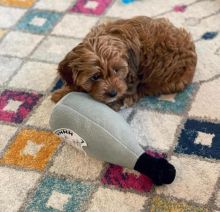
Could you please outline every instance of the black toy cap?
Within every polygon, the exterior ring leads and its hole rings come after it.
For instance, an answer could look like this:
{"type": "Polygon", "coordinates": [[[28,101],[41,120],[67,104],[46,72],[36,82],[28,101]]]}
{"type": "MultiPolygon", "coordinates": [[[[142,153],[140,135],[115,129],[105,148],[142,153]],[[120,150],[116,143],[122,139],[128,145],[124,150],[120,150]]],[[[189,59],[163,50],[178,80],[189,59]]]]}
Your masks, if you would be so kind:
{"type": "Polygon", "coordinates": [[[156,158],[152,156],[145,153],[143,153],[138,159],[135,165],[134,169],[139,172],[147,176],[152,179],[153,183],[156,185],[171,184],[174,180],[176,175],[176,171],[174,166],[167,161],[166,159],[162,158],[156,158]]]}

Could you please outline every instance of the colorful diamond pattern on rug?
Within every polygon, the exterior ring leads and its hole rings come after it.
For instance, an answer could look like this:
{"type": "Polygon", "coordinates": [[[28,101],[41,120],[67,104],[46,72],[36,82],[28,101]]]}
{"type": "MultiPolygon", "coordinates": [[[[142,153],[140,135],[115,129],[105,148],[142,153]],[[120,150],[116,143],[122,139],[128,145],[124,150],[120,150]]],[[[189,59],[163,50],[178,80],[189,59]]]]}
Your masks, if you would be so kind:
{"type": "Polygon", "coordinates": [[[50,212],[61,211],[80,211],[81,207],[83,207],[84,202],[90,197],[90,195],[94,188],[94,185],[86,182],[72,181],[60,179],[54,177],[46,176],[42,181],[38,187],[35,193],[33,198],[25,210],[26,212],[35,211],[46,211],[50,212]]]}
{"type": "Polygon", "coordinates": [[[43,170],[51,156],[56,149],[60,142],[60,139],[51,132],[44,131],[40,131],[29,129],[25,129],[20,132],[16,137],[14,142],[10,145],[8,149],[3,156],[2,160],[1,161],[2,164],[9,164],[23,167],[24,168],[31,168],[39,170],[43,170]]]}
{"type": "Polygon", "coordinates": [[[16,27],[18,30],[22,30],[27,31],[33,33],[38,33],[42,34],[46,33],[53,28],[53,27],[59,19],[61,15],[61,14],[54,12],[45,11],[41,10],[30,10],[30,11],[26,13],[24,17],[20,20],[16,27]]]}
{"type": "Polygon", "coordinates": [[[220,159],[220,124],[217,124],[206,121],[202,121],[189,119],[185,124],[179,138],[179,141],[175,150],[175,151],[179,153],[190,154],[194,154],[200,156],[217,159],[220,159]]]}
{"type": "Polygon", "coordinates": [[[86,14],[98,15],[102,15],[108,7],[111,4],[112,0],[78,0],[75,5],[74,5],[72,9],[70,9],[70,12],[74,12],[86,14]]]}
{"type": "Polygon", "coordinates": [[[101,181],[104,185],[112,185],[117,188],[130,189],[132,189],[139,192],[147,192],[151,191],[153,185],[151,180],[147,177],[138,173],[138,172],[131,170],[123,168],[120,166],[110,164],[101,181]]]}
{"type": "Polygon", "coordinates": [[[189,86],[185,89],[185,90],[177,94],[163,95],[162,95],[158,97],[150,96],[152,97],[146,97],[141,100],[140,99],[139,105],[140,107],[147,108],[164,112],[172,112],[178,114],[180,114],[186,111],[192,100],[193,93],[197,91],[198,86],[197,84],[193,84],[189,86]]]}
{"type": "Polygon", "coordinates": [[[0,120],[5,122],[18,123],[22,123],[22,121],[26,118],[33,108],[38,102],[40,98],[43,95],[32,92],[32,93],[17,91],[6,90],[1,93],[0,98],[0,120]]]}
{"type": "Polygon", "coordinates": [[[220,106],[220,40],[219,31],[220,9],[219,0],[167,0],[165,4],[163,0],[21,0],[0,0],[0,158],[0,211],[55,212],[59,211],[114,212],[137,212],[141,211],[162,212],[220,212],[220,191],[219,186],[220,160],[220,106]],[[176,168],[176,179],[171,185],[154,187],[149,179],[135,171],[109,164],[84,155],[72,147],[60,141],[50,130],[49,121],[52,110],[55,104],[51,100],[51,93],[63,86],[63,82],[57,77],[57,66],[67,53],[82,41],[91,28],[99,24],[110,22],[123,18],[128,18],[141,15],[159,18],[168,18],[175,26],[184,28],[190,32],[195,43],[198,58],[196,71],[193,84],[181,93],[144,98],[137,104],[132,107],[124,109],[119,112],[128,123],[136,135],[136,141],[145,149],[151,149],[168,154],[167,158],[176,168]]]}

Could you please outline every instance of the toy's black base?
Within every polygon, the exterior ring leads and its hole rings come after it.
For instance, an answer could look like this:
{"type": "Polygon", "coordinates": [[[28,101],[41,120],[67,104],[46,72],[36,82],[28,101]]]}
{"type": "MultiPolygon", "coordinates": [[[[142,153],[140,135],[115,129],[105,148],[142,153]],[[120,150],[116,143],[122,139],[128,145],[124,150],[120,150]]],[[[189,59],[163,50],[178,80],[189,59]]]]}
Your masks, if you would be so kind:
{"type": "Polygon", "coordinates": [[[138,159],[135,165],[134,169],[139,172],[147,176],[152,179],[153,183],[156,185],[171,184],[174,180],[176,175],[176,171],[173,165],[170,164],[166,159],[162,158],[156,158],[144,153],[138,159]]]}

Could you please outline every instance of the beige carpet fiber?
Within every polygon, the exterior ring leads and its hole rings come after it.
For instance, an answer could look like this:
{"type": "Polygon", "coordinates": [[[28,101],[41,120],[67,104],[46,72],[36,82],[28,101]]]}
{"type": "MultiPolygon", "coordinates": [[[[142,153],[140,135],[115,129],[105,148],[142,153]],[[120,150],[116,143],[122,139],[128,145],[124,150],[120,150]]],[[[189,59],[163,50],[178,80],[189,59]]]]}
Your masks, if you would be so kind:
{"type": "Polygon", "coordinates": [[[132,212],[144,211],[167,212],[220,211],[220,34],[220,0],[87,0],[0,0],[0,177],[0,212],[27,211],[53,211],[132,212]],[[63,85],[56,73],[57,64],[69,50],[79,43],[91,27],[99,23],[117,18],[128,18],[137,15],[145,15],[153,17],[167,17],[177,26],[182,26],[191,32],[198,52],[198,64],[196,73],[193,83],[181,93],[171,95],[145,98],[132,108],[127,109],[120,112],[139,136],[138,142],[144,147],[168,154],[168,159],[174,164],[177,170],[177,176],[175,182],[169,186],[154,187],[149,179],[130,170],[114,165],[104,163],[88,157],[62,142],[50,131],[48,124],[49,116],[54,105],[50,100],[51,92],[63,85]]]}

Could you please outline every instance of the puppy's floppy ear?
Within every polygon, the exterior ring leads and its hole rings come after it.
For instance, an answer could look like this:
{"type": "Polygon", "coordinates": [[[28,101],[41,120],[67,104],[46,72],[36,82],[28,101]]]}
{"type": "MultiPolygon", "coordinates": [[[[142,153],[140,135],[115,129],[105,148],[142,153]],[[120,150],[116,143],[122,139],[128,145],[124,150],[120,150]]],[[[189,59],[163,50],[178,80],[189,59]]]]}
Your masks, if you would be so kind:
{"type": "Polygon", "coordinates": [[[58,67],[58,71],[61,77],[66,83],[68,85],[74,84],[73,83],[72,73],[72,69],[69,65],[69,62],[71,61],[69,61],[65,58],[59,63],[58,67]]]}
{"type": "Polygon", "coordinates": [[[68,85],[72,85],[76,82],[74,82],[77,76],[78,72],[77,68],[74,65],[74,60],[76,59],[74,55],[75,55],[73,51],[75,50],[73,49],[72,51],[67,54],[63,60],[59,63],[58,67],[58,71],[61,77],[66,83],[68,85]]]}
{"type": "Polygon", "coordinates": [[[140,49],[138,43],[137,45],[133,44],[129,45],[128,46],[127,54],[128,60],[128,65],[129,67],[131,72],[137,73],[139,67],[140,61],[140,49]]]}

